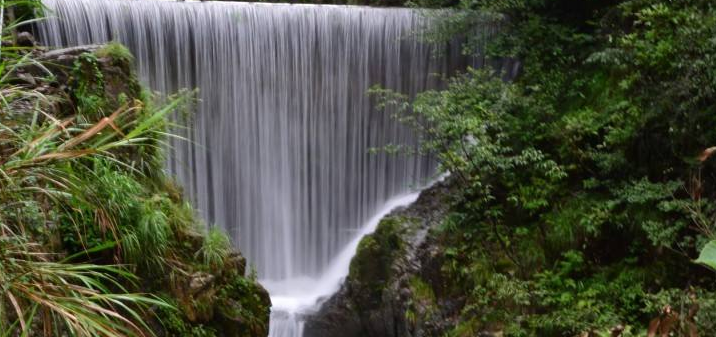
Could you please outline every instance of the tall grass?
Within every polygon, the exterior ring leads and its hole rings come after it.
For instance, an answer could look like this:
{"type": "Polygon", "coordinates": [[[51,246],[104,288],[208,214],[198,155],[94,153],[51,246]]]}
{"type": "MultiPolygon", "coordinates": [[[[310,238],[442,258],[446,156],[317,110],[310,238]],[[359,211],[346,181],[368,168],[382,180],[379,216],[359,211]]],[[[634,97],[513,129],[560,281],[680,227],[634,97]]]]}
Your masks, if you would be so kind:
{"type": "Polygon", "coordinates": [[[134,280],[134,276],[117,267],[86,264],[70,264],[53,261],[53,256],[42,252],[42,247],[24,239],[22,235],[11,234],[9,227],[3,225],[3,233],[0,237],[0,283],[2,291],[0,303],[3,309],[0,327],[0,336],[17,336],[19,331],[21,336],[33,335],[32,326],[37,323],[42,327],[44,335],[49,336],[59,332],[58,327],[64,327],[69,334],[75,336],[145,336],[145,331],[150,331],[144,324],[138,309],[149,305],[168,306],[163,301],[143,295],[129,293],[120,285],[129,280],[134,280]]]}
{"type": "Polygon", "coordinates": [[[197,257],[200,257],[204,264],[215,270],[219,270],[231,251],[231,245],[227,236],[220,230],[216,228],[211,228],[205,237],[201,248],[196,253],[197,257]]]}
{"type": "MultiPolygon", "coordinates": [[[[68,200],[80,200],[96,209],[94,221],[121,241],[117,213],[111,209],[122,205],[112,205],[110,199],[92,199],[94,182],[78,169],[98,160],[114,163],[130,171],[136,171],[132,164],[124,161],[122,155],[139,147],[157,147],[158,134],[163,134],[165,117],[181,103],[182,99],[174,100],[159,109],[146,109],[141,101],[130,102],[120,107],[109,116],[93,122],[73,117],[61,119],[54,117],[52,109],[61,98],[44,94],[29,86],[14,84],[18,69],[30,65],[42,70],[45,76],[52,75],[28,50],[3,44],[0,50],[0,337],[19,336],[145,336],[151,330],[144,324],[147,306],[169,307],[166,303],[154,297],[130,292],[126,287],[136,282],[136,277],[121,266],[74,263],[53,252],[52,232],[59,212],[72,216],[76,211],[68,200]]],[[[157,240],[157,233],[167,233],[167,220],[153,210],[147,210],[135,246],[146,246],[149,239],[157,240]]],[[[3,42],[12,41],[14,28],[29,22],[4,22],[4,15],[0,13],[3,42]]],[[[4,12],[10,5],[40,5],[34,1],[0,1],[0,11],[4,12]]],[[[153,249],[161,249],[161,244],[151,241],[153,249]]]]}

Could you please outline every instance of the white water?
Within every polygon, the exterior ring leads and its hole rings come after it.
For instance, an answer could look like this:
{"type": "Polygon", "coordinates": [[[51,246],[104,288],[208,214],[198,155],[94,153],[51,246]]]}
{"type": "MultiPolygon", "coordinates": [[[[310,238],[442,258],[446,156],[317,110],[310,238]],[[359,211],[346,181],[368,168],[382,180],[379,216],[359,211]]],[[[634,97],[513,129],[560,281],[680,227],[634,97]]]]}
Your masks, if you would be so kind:
{"type": "Polygon", "coordinates": [[[348,275],[350,262],[355,254],[361,239],[374,231],[382,218],[396,208],[409,205],[418,198],[420,192],[416,192],[396,197],[388,201],[365,225],[331,263],[320,278],[307,278],[289,279],[278,282],[267,280],[261,282],[271,294],[272,305],[272,327],[271,336],[278,337],[301,336],[303,331],[303,315],[315,312],[327,297],[338,291],[344,278],[348,275]]]}
{"type": "MultiPolygon", "coordinates": [[[[206,221],[224,229],[244,253],[270,291],[275,307],[271,334],[275,336],[301,336],[300,314],[337,289],[360,237],[377,223],[377,217],[405,198],[392,199],[424,184],[434,172],[434,163],[428,158],[404,155],[370,154],[368,149],[399,143],[416,150],[419,136],[389,117],[395,111],[376,112],[374,99],[365,93],[374,84],[411,95],[441,86],[441,79],[433,74],[449,74],[468,65],[481,66],[481,60],[468,60],[461,55],[459,45],[441,46],[442,57],[434,57],[437,47],[421,44],[414,33],[430,23],[414,10],[340,6],[289,5],[216,2],[181,2],[150,0],[43,0],[55,17],[37,26],[40,40],[48,46],[73,46],[119,40],[135,54],[136,66],[142,81],[158,93],[172,93],[182,88],[200,88],[200,99],[188,128],[175,131],[190,142],[174,142],[168,154],[168,170],[178,178],[206,221]]],[[[483,34],[489,35],[495,28],[485,25],[483,34]]]]}

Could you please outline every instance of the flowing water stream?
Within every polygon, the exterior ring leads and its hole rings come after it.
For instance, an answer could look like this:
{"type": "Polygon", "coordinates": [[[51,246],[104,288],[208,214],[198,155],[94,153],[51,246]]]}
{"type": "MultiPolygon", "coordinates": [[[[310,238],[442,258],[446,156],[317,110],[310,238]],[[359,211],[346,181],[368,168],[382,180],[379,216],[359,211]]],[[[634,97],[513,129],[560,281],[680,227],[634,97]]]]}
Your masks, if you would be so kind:
{"type": "Polygon", "coordinates": [[[339,290],[342,280],[348,275],[350,261],[355,254],[361,239],[375,230],[382,218],[396,208],[409,205],[418,198],[420,192],[413,192],[393,198],[383,205],[381,209],[369,219],[365,225],[331,262],[319,278],[288,279],[277,281],[263,281],[264,286],[271,292],[272,308],[271,337],[290,337],[303,335],[303,320],[302,315],[314,313],[322,300],[339,290]]]}
{"type": "MultiPolygon", "coordinates": [[[[225,230],[244,253],[271,294],[274,305],[271,329],[272,336],[301,336],[300,313],[337,289],[360,237],[374,228],[381,216],[394,207],[411,202],[417,195],[409,194],[425,184],[434,173],[434,163],[428,158],[404,155],[370,154],[368,149],[397,143],[416,148],[419,136],[390,118],[391,111],[380,112],[366,91],[375,84],[411,95],[440,85],[439,74],[448,74],[478,60],[461,57],[459,44],[439,48],[420,43],[415,35],[429,21],[413,9],[330,6],[148,0],[43,0],[52,18],[38,26],[38,36],[45,45],[58,47],[119,41],[132,50],[140,79],[154,91],[170,94],[184,88],[199,88],[199,101],[187,127],[175,131],[190,141],[174,141],[168,152],[167,169],[178,178],[205,220],[225,230]]],[[[485,26],[486,34],[495,28],[485,26]]]]}

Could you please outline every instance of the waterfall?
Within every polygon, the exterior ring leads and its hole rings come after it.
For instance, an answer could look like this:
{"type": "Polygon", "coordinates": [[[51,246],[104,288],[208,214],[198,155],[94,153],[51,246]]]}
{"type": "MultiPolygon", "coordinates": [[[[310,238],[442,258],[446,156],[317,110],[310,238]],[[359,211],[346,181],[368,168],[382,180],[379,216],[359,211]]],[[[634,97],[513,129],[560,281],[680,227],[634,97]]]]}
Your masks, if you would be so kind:
{"type": "MultiPolygon", "coordinates": [[[[313,291],[336,257],[358,235],[372,216],[385,209],[386,202],[424,184],[434,172],[434,163],[428,158],[408,155],[372,154],[367,150],[389,144],[404,144],[415,149],[419,136],[390,117],[391,111],[381,112],[374,108],[376,101],[365,92],[375,84],[411,95],[440,85],[439,74],[448,74],[467,65],[458,44],[437,48],[419,42],[413,35],[427,24],[427,19],[410,9],[216,2],[180,2],[157,0],[44,0],[51,18],[37,26],[40,40],[47,46],[70,46],[117,41],[126,45],[136,57],[135,64],[142,82],[158,93],[173,93],[182,88],[199,88],[199,99],[188,126],[174,131],[189,141],[173,141],[168,151],[167,170],[178,178],[204,220],[225,230],[251,262],[276,301],[287,287],[294,293],[323,293],[313,291]]],[[[300,326],[293,318],[288,326],[272,325],[273,332],[284,329],[297,336],[300,326]]]]}

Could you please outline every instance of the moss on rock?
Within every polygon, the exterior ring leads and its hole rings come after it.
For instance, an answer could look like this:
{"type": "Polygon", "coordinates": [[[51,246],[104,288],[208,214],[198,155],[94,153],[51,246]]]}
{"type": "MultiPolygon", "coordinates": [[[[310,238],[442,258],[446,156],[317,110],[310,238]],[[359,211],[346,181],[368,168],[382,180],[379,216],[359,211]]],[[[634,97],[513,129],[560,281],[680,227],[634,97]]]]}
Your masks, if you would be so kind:
{"type": "MultiPolygon", "coordinates": [[[[71,255],[93,247],[113,247],[87,256],[94,264],[125,264],[140,278],[138,284],[122,284],[128,290],[155,295],[173,305],[176,309],[152,308],[144,318],[157,336],[193,336],[197,337],[226,336],[246,337],[267,335],[270,303],[268,294],[254,277],[246,274],[246,259],[231,247],[228,239],[222,232],[209,230],[195,215],[195,211],[185,200],[180,187],[162,172],[161,132],[155,132],[144,143],[120,148],[107,156],[113,159],[91,158],[70,168],[86,179],[89,189],[67,200],[68,206],[59,216],[47,240],[59,255],[71,255]],[[86,200],[100,200],[99,204],[86,200]]],[[[132,70],[132,56],[123,46],[113,43],[108,45],[72,48],[48,52],[40,58],[55,75],[37,84],[40,91],[68,99],[59,103],[52,112],[58,118],[71,118],[90,125],[104,121],[111,124],[115,110],[129,111],[123,121],[127,125],[151,116],[164,116],[168,113],[157,114],[151,98],[145,94],[132,70]]],[[[167,125],[165,121],[157,123],[162,132],[167,125]]]]}
{"type": "Polygon", "coordinates": [[[406,222],[406,219],[401,217],[388,217],[381,220],[375,232],[366,236],[360,241],[356,255],[351,262],[349,276],[352,282],[359,284],[362,289],[371,291],[374,294],[382,290],[391,274],[390,270],[393,260],[404,246],[403,240],[400,233],[404,231],[402,224],[406,222]]]}

